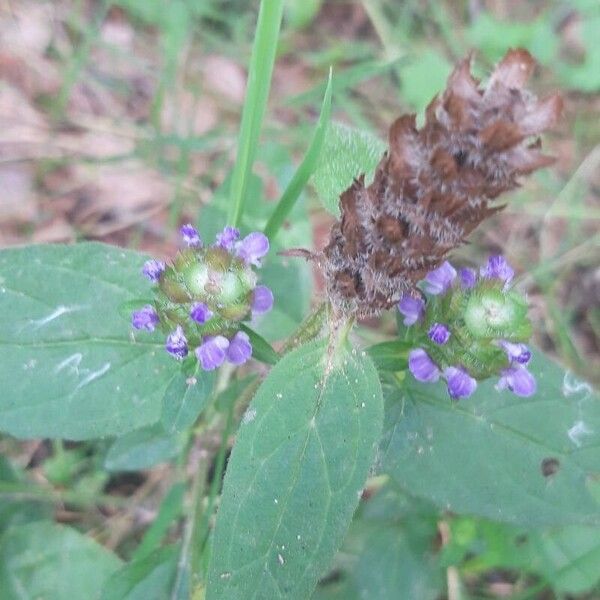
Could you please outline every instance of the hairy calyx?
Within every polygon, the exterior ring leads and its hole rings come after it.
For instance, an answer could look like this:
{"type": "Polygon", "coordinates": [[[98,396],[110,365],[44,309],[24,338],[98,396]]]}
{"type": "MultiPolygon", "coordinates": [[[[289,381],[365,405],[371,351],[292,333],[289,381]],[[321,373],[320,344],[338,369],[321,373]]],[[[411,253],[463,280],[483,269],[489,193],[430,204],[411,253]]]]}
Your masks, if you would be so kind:
{"type": "Polygon", "coordinates": [[[539,100],[523,88],[536,63],[526,50],[510,50],[494,70],[484,88],[470,74],[470,59],[463,60],[449,77],[446,89],[428,105],[424,127],[417,129],[414,115],[404,115],[393,123],[389,132],[389,149],[378,164],[372,184],[365,186],[362,175],[340,196],[341,219],[332,226],[328,243],[318,259],[325,273],[329,298],[338,312],[360,316],[374,315],[394,305],[429,272],[442,264],[450,251],[462,244],[468,234],[486,218],[502,208],[492,202],[501,194],[516,187],[519,178],[551,163],[553,159],[541,153],[539,140],[532,138],[552,126],[558,120],[562,103],[558,94],[539,100]]]}

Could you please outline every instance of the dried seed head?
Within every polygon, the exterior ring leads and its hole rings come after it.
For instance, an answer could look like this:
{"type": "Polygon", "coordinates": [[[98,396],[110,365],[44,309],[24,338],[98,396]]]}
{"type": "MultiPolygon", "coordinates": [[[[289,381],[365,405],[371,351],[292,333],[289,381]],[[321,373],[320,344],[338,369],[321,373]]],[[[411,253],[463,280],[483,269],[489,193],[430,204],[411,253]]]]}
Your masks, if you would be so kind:
{"type": "Polygon", "coordinates": [[[340,196],[341,219],[332,227],[328,244],[319,260],[324,269],[330,300],[339,312],[365,316],[374,315],[392,306],[426,274],[441,265],[450,251],[462,244],[466,236],[486,218],[500,210],[503,206],[491,206],[489,202],[518,185],[518,178],[551,163],[553,158],[541,154],[539,142],[529,144],[528,139],[543,132],[555,123],[561,111],[561,98],[556,95],[539,101],[523,87],[534,68],[534,60],[526,50],[510,50],[493,71],[484,89],[470,74],[470,58],[462,61],[450,76],[445,91],[428,105],[424,127],[417,129],[414,115],[404,115],[393,123],[389,132],[389,149],[378,164],[372,184],[366,187],[362,175],[340,196]]]}

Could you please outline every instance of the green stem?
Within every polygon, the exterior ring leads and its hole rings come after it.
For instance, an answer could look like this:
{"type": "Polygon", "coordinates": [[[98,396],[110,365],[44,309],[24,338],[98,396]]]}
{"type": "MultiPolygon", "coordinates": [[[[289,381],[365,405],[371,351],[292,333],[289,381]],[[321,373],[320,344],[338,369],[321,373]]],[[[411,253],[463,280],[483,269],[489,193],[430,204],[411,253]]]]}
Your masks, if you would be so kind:
{"type": "Polygon", "coordinates": [[[248,77],[247,90],[242,116],[236,161],[232,174],[230,204],[228,223],[233,226],[240,226],[248,184],[257,150],[257,144],[264,115],[271,81],[283,11],[283,0],[261,0],[255,39],[252,51],[248,77]]]}

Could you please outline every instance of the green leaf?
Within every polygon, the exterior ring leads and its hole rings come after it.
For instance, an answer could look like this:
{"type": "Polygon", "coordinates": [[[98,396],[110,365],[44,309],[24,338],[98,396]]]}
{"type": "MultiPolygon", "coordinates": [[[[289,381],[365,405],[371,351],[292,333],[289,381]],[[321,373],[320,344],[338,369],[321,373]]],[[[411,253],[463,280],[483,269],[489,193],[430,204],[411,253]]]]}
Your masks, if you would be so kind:
{"type": "Polygon", "coordinates": [[[180,516],[182,512],[183,500],[186,489],[185,483],[176,483],[169,491],[162,501],[160,507],[157,517],[145,533],[140,544],[136,549],[132,556],[132,561],[138,561],[148,557],[155,550],[166,533],[174,520],[180,516]]]}
{"type": "Polygon", "coordinates": [[[579,381],[540,353],[536,353],[530,367],[538,381],[538,392],[531,398],[520,398],[507,391],[498,393],[490,380],[479,385],[477,392],[468,399],[452,402],[442,384],[422,385],[407,377],[402,390],[392,386],[386,388],[387,406],[387,421],[383,447],[382,469],[393,477],[401,487],[450,511],[488,517],[500,521],[533,525],[543,524],[600,523],[600,505],[597,488],[600,475],[600,399],[586,383],[579,381]]]}
{"type": "Polygon", "coordinates": [[[175,434],[185,432],[193,425],[204,408],[212,391],[215,379],[215,373],[202,371],[196,360],[194,371],[189,378],[185,372],[178,373],[172,380],[164,394],[161,418],[161,422],[165,432],[169,434],[175,434]]]}
{"type": "Polygon", "coordinates": [[[96,598],[103,584],[119,568],[121,561],[112,553],[84,535],[71,528],[44,521],[40,521],[12,528],[6,531],[0,540],[0,588],[3,600],[41,599],[66,600],[96,598]]]}
{"type": "Polygon", "coordinates": [[[412,348],[412,344],[398,339],[384,342],[370,346],[367,351],[378,370],[389,371],[395,372],[407,369],[408,353],[412,348]]]}
{"type": "Polygon", "coordinates": [[[252,354],[253,358],[267,364],[274,365],[279,360],[279,356],[270,344],[261,336],[250,328],[242,324],[240,328],[248,335],[252,346],[252,354]]]}
{"type": "Polygon", "coordinates": [[[110,471],[134,471],[149,468],[157,464],[165,462],[178,455],[182,448],[183,442],[183,436],[166,432],[160,423],[130,432],[116,439],[107,452],[104,463],[105,468],[110,471]]]}
{"type": "Polygon", "coordinates": [[[313,177],[313,182],[320,201],[327,210],[334,215],[339,216],[338,202],[340,194],[350,186],[353,180],[364,173],[369,179],[386,149],[385,144],[374,136],[366,132],[335,122],[331,122],[328,128],[323,148],[320,155],[319,163],[313,177]]]}
{"type": "Polygon", "coordinates": [[[138,332],[133,338],[130,322],[119,316],[119,305],[148,293],[149,283],[141,276],[140,269],[146,257],[137,253],[98,243],[85,243],[72,246],[33,246],[4,250],[0,254],[0,379],[4,387],[0,399],[0,429],[17,437],[61,437],[73,439],[87,439],[123,433],[158,421],[165,388],[179,367],[163,350],[163,342],[159,333],[138,332]]]}
{"type": "Polygon", "coordinates": [[[319,577],[327,567],[343,538],[358,500],[374,455],[374,448],[380,432],[382,415],[380,386],[375,369],[366,354],[341,348],[329,358],[325,341],[298,348],[282,358],[262,384],[244,417],[229,463],[216,525],[208,577],[207,600],[226,598],[230,600],[258,597],[273,599],[282,598],[304,600],[314,588],[319,577]]]}
{"type": "Polygon", "coordinates": [[[440,90],[444,88],[452,67],[448,60],[439,52],[432,49],[423,49],[413,61],[401,68],[400,72],[401,78],[401,91],[402,95],[411,108],[419,112],[423,110],[440,90]]]}
{"type": "Polygon", "coordinates": [[[106,582],[102,591],[101,600],[164,600],[169,597],[175,575],[179,552],[179,546],[173,545],[158,550],[149,556],[140,560],[133,561],[125,566],[106,582]]]}
{"type": "Polygon", "coordinates": [[[320,9],[323,2],[323,0],[289,0],[285,6],[286,21],[291,27],[300,29],[310,24],[316,16],[320,9]]]}
{"type": "Polygon", "coordinates": [[[325,137],[331,114],[332,78],[332,73],[330,69],[328,81],[317,125],[309,147],[300,165],[284,191],[264,230],[265,235],[272,240],[280,229],[295,204],[299,198],[302,191],[317,166],[325,137]]]}

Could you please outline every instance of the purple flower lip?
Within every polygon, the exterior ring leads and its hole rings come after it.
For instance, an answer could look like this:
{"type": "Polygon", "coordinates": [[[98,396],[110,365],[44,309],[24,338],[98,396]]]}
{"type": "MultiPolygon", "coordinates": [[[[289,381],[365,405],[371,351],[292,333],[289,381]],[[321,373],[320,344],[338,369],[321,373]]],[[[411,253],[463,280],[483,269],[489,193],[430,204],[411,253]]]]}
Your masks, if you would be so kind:
{"type": "Polygon", "coordinates": [[[440,372],[437,366],[423,349],[418,348],[413,350],[409,353],[408,362],[409,369],[416,380],[423,382],[436,382],[439,378],[440,372]]]}
{"type": "Polygon", "coordinates": [[[431,340],[437,344],[442,345],[447,343],[451,335],[450,331],[446,325],[439,323],[434,323],[428,331],[428,335],[431,340]]]}
{"type": "Polygon", "coordinates": [[[195,350],[195,353],[203,370],[208,371],[216,369],[223,364],[226,356],[226,351],[230,343],[224,336],[218,335],[205,338],[204,342],[195,350]]]}
{"type": "Polygon", "coordinates": [[[252,347],[248,335],[244,332],[238,331],[231,340],[227,349],[227,358],[229,362],[236,365],[240,365],[249,360],[252,354],[252,347]]]}
{"type": "Polygon", "coordinates": [[[188,353],[188,347],[186,338],[182,327],[178,325],[175,331],[169,334],[166,341],[165,347],[168,352],[177,359],[180,360],[186,357],[188,353]]]}
{"type": "Polygon", "coordinates": [[[272,291],[266,286],[260,285],[255,287],[253,293],[251,309],[254,314],[262,314],[271,310],[274,302],[274,297],[272,291]]]}
{"type": "Polygon", "coordinates": [[[459,270],[459,276],[462,289],[470,289],[474,287],[476,283],[476,273],[473,269],[464,267],[459,270]]]}
{"type": "Polygon", "coordinates": [[[490,256],[485,267],[482,267],[480,271],[481,276],[490,279],[498,279],[503,281],[507,286],[511,282],[514,276],[514,270],[502,255],[496,255],[494,256],[490,256]]]}
{"type": "Polygon", "coordinates": [[[457,273],[453,266],[446,260],[440,267],[428,273],[425,279],[425,290],[432,295],[437,295],[445,293],[452,284],[457,275],[457,273]]]}
{"type": "Polygon", "coordinates": [[[217,234],[216,239],[216,245],[228,251],[232,251],[234,248],[236,243],[240,236],[240,233],[238,229],[230,226],[225,226],[221,233],[217,234]]]}
{"type": "Polygon", "coordinates": [[[253,232],[236,244],[236,250],[237,256],[243,260],[247,264],[252,264],[260,268],[261,264],[260,259],[264,257],[269,251],[269,240],[265,235],[259,232],[253,232]]]}
{"type": "Polygon", "coordinates": [[[198,247],[202,246],[202,242],[198,232],[191,224],[184,224],[180,229],[180,233],[185,244],[189,247],[198,247]]]}
{"type": "Polygon", "coordinates": [[[158,282],[161,276],[165,269],[165,265],[163,262],[156,260],[152,259],[145,262],[143,266],[142,271],[143,275],[147,277],[150,281],[154,282],[158,282]]]}
{"type": "Polygon", "coordinates": [[[477,387],[477,381],[469,375],[467,371],[461,367],[449,367],[444,370],[444,375],[446,379],[448,392],[452,399],[456,399],[465,398],[473,394],[477,387]]]}
{"type": "Polygon", "coordinates": [[[132,326],[137,329],[144,329],[150,331],[154,331],[156,326],[159,322],[159,317],[154,308],[150,305],[146,305],[141,309],[132,313],[132,326]]]}
{"type": "Polygon", "coordinates": [[[190,311],[190,318],[194,321],[199,324],[203,324],[207,322],[214,314],[206,304],[201,302],[196,302],[198,303],[193,304],[190,311]]]}
{"type": "Polygon", "coordinates": [[[515,362],[523,365],[527,365],[531,358],[531,352],[525,344],[519,343],[514,343],[504,340],[503,340],[498,343],[506,353],[508,358],[511,363],[515,362]]]}
{"type": "Polygon", "coordinates": [[[410,295],[405,294],[397,305],[399,311],[404,317],[403,322],[405,326],[410,326],[412,325],[422,318],[425,308],[425,302],[420,298],[416,298],[410,295]]]}
{"type": "Polygon", "coordinates": [[[496,387],[497,390],[501,390],[508,389],[516,395],[522,397],[529,397],[535,394],[537,387],[536,381],[533,375],[522,365],[515,365],[502,371],[501,377],[496,387]]]}

